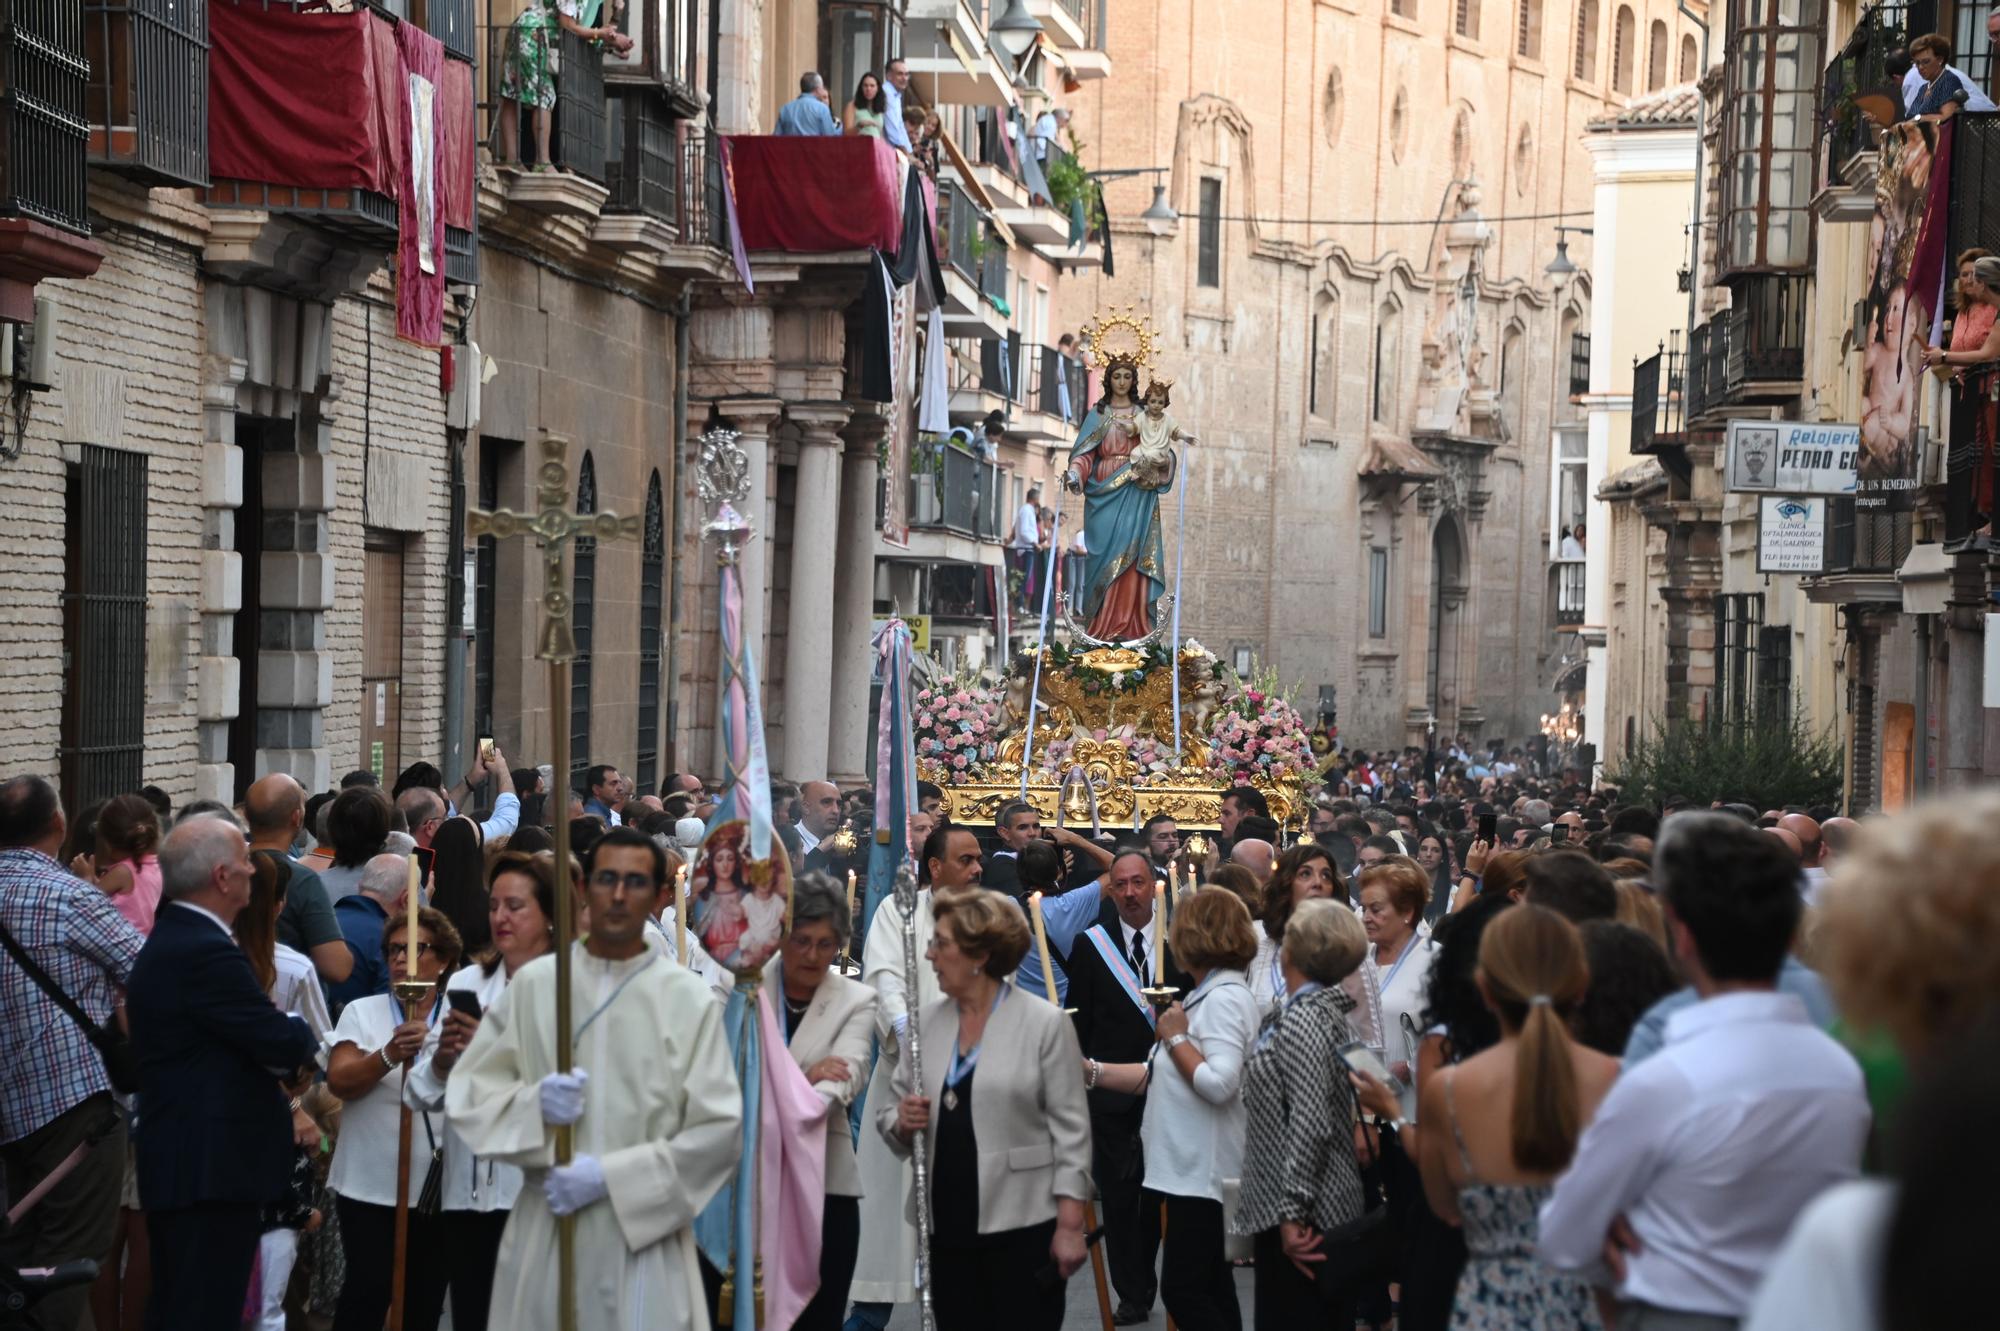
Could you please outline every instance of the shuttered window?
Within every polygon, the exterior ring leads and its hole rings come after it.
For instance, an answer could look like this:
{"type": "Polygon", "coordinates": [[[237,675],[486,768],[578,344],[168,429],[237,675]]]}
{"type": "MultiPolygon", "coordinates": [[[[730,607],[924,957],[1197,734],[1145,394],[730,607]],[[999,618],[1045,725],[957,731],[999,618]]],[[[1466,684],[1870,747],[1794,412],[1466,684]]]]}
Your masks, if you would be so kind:
{"type": "Polygon", "coordinates": [[[62,798],[71,815],[93,801],[137,790],[143,783],[146,647],[147,455],[86,445],[67,468],[66,497],[64,612],[64,692],[58,752],[62,798]]]}

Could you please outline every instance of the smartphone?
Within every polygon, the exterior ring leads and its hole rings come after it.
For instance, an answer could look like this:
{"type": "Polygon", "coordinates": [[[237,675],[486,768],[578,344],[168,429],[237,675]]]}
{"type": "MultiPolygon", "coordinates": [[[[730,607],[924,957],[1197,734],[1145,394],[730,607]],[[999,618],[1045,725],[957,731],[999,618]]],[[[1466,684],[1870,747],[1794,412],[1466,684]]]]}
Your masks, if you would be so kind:
{"type": "Polygon", "coordinates": [[[445,996],[450,1007],[455,1011],[462,1013],[476,1021],[482,1017],[482,1007],[476,994],[466,990],[448,990],[445,996]]]}
{"type": "Polygon", "coordinates": [[[1352,1041],[1340,1047],[1337,1052],[1339,1059],[1349,1070],[1358,1071],[1385,1085],[1393,1086],[1394,1082],[1386,1065],[1378,1053],[1360,1041],[1352,1041]]]}
{"type": "Polygon", "coordinates": [[[1570,830],[1570,825],[1558,822],[1552,825],[1550,836],[1553,844],[1562,844],[1568,842],[1570,830]]]}
{"type": "Polygon", "coordinates": [[[494,740],[490,737],[480,737],[477,742],[479,760],[483,763],[491,763],[494,756],[494,740]]]}
{"type": "Polygon", "coordinates": [[[1481,814],[1478,819],[1477,832],[1477,839],[1484,841],[1490,846],[1494,843],[1497,837],[1497,828],[1498,814],[1481,814]]]}

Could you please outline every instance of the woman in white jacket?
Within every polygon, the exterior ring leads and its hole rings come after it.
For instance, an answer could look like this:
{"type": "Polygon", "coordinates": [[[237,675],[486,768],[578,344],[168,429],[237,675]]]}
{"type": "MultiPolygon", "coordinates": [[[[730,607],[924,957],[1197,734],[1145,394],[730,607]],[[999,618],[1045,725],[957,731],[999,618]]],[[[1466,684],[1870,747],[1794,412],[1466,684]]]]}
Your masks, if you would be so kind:
{"type": "Polygon", "coordinates": [[[1168,944],[1174,960],[1197,982],[1187,998],[1161,1014],[1155,1023],[1159,1045],[1144,1064],[1099,1064],[1086,1059],[1087,1084],[1147,1096],[1142,1128],[1146,1189],[1162,1196],[1165,1212],[1160,1293],[1169,1314],[1182,1331],[1240,1331],[1241,1315],[1224,1241],[1223,1186],[1241,1177],[1245,1126],[1241,1089],[1244,1065],[1256,1038],[1261,1011],[1244,974],[1259,946],[1249,913],[1240,898],[1225,888],[1209,887],[1181,900],[1173,912],[1168,944]]]}

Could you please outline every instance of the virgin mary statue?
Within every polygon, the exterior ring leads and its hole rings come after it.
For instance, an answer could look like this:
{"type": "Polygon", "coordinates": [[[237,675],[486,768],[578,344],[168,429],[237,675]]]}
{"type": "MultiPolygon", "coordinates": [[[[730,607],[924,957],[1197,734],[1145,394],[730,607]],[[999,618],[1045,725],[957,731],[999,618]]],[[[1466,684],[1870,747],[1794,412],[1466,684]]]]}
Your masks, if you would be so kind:
{"type": "Polygon", "coordinates": [[[1115,355],[1106,364],[1103,396],[1086,417],[1070,454],[1064,484],[1085,496],[1085,549],[1083,581],[1070,594],[1072,616],[1086,624],[1088,636],[1101,642],[1134,642],[1152,637],[1154,606],[1167,591],[1159,499],[1173,485],[1175,467],[1134,467],[1133,453],[1141,447],[1143,433],[1158,433],[1159,422],[1148,420],[1138,400],[1139,362],[1133,358],[1115,355]]]}

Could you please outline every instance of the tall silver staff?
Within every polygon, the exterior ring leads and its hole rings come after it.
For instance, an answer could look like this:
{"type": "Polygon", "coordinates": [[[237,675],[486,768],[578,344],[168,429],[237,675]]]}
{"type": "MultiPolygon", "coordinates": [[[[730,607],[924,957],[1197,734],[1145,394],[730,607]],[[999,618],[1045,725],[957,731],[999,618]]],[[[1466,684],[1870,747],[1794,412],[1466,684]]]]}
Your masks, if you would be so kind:
{"type": "MultiPolygon", "coordinates": [[[[905,1041],[912,1085],[920,1095],[925,1085],[922,1068],[920,1025],[921,1014],[912,998],[918,991],[920,949],[917,937],[918,889],[912,860],[906,857],[898,870],[893,897],[902,915],[907,1019],[905,1041]]],[[[912,1162],[917,1232],[917,1259],[916,1282],[919,1294],[921,1331],[936,1331],[930,1282],[930,1244],[931,1210],[928,1182],[928,1128],[921,1128],[912,1133],[912,1162]]]]}

